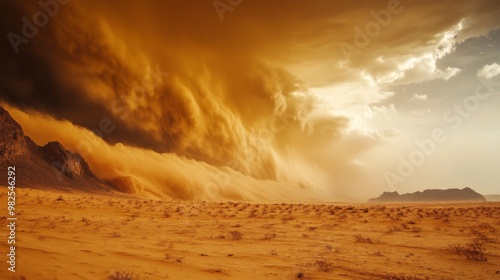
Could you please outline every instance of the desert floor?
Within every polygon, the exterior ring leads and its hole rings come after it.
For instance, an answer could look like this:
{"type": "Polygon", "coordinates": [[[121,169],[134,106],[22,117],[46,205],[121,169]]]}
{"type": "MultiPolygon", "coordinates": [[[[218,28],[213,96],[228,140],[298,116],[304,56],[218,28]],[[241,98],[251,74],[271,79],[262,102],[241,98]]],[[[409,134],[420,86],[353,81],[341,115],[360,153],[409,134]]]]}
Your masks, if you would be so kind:
{"type": "Polygon", "coordinates": [[[16,273],[7,272],[7,209],[6,188],[0,187],[0,202],[1,250],[0,279],[58,279],[62,280],[79,279],[327,279],[500,279],[500,203],[426,204],[390,204],[384,205],[362,204],[264,204],[201,202],[173,202],[94,194],[62,193],[29,189],[17,189],[17,256],[16,273]],[[466,252],[470,258],[480,259],[484,257],[487,261],[467,259],[466,252]]]}

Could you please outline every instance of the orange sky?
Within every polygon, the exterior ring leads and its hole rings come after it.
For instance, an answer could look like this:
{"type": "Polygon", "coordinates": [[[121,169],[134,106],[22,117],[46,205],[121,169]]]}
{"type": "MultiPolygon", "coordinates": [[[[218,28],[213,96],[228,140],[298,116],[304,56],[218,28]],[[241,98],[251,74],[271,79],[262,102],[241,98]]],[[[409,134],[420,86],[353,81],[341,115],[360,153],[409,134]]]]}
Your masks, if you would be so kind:
{"type": "MultiPolygon", "coordinates": [[[[232,1],[160,1],[145,1],[74,1],[58,5],[58,9],[28,42],[13,46],[8,38],[2,42],[2,77],[0,81],[0,97],[6,104],[23,109],[13,114],[38,144],[54,139],[83,154],[98,175],[119,181],[140,193],[178,198],[300,199],[305,197],[332,200],[364,199],[386,190],[413,191],[427,187],[474,187],[482,193],[497,193],[500,180],[489,166],[500,163],[486,152],[484,156],[474,158],[477,168],[468,165],[467,150],[485,143],[499,156],[500,151],[494,148],[500,137],[498,123],[478,130],[475,124],[490,119],[499,99],[491,96],[466,124],[459,123],[448,110],[474,92],[480,76],[494,82],[498,59],[496,29],[500,27],[500,4],[496,1],[387,1],[358,1],[350,3],[335,1],[232,1]],[[399,171],[402,160],[409,159],[417,148],[415,141],[428,138],[435,129],[442,129],[450,142],[439,145],[407,176],[399,171]],[[93,143],[94,151],[82,152],[81,137],[93,143]],[[456,158],[445,172],[432,171],[448,163],[451,153],[456,158]],[[457,81],[468,82],[457,94],[457,81]],[[469,176],[456,176],[466,169],[469,176]]],[[[43,8],[37,4],[9,3],[2,12],[2,32],[23,35],[23,16],[30,20],[43,8]]]]}

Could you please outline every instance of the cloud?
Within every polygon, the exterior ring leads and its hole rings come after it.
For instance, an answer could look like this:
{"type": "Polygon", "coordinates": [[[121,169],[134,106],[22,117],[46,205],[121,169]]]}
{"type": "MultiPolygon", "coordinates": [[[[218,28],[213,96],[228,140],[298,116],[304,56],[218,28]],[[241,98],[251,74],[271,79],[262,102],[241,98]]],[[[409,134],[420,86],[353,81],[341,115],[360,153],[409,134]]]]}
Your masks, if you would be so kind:
{"type": "Polygon", "coordinates": [[[427,100],[427,97],[429,97],[425,94],[413,94],[413,95],[410,99],[410,101],[423,101],[427,100]]]}
{"type": "MultiPolygon", "coordinates": [[[[390,85],[412,83],[434,79],[449,79],[459,72],[458,68],[439,69],[437,62],[453,51],[456,43],[499,26],[493,15],[499,8],[495,0],[472,1],[449,10],[450,2],[401,1],[404,10],[357,54],[346,60],[339,47],[340,43],[354,41],[354,29],[374,20],[371,12],[387,9],[387,3],[370,1],[342,3],[324,0],[287,2],[249,1],[226,13],[222,23],[211,3],[202,4],[185,1],[123,1],[118,5],[114,2],[90,0],[84,3],[73,1],[61,7],[59,13],[15,54],[7,39],[0,42],[0,98],[25,112],[36,112],[98,136],[104,149],[123,152],[127,158],[102,159],[89,155],[91,166],[104,170],[117,159],[124,162],[150,157],[159,164],[166,156],[171,164],[164,164],[176,171],[174,161],[183,166],[205,166],[211,170],[228,169],[258,181],[245,181],[246,187],[266,180],[309,190],[311,194],[330,193],[324,199],[333,199],[371,179],[363,173],[363,166],[369,166],[363,158],[370,150],[383,144],[390,135],[364,125],[372,106],[396,94],[386,89],[390,85]],[[103,132],[102,122],[112,124],[110,132],[103,132]]],[[[178,189],[177,197],[194,197],[193,192],[202,190],[202,180],[170,174],[162,179],[145,180],[143,170],[133,164],[130,168],[124,166],[114,175],[127,176],[127,183],[147,181],[141,191],[157,193],[160,186],[178,189]]],[[[30,19],[39,8],[36,2],[8,2],[0,12],[0,34],[21,33],[23,15],[30,19]]],[[[40,131],[33,125],[30,131],[43,142],[53,134],[62,139],[68,139],[56,129],[40,131]]],[[[76,149],[76,141],[67,141],[76,149]]],[[[167,191],[169,196],[175,197],[175,192],[167,191]]]]}
{"type": "Polygon", "coordinates": [[[27,113],[5,104],[1,104],[12,114],[13,118],[23,126],[23,130],[40,145],[57,138],[64,146],[75,152],[79,152],[86,160],[99,177],[112,182],[124,191],[144,196],[168,199],[203,200],[240,200],[270,202],[283,201],[321,201],[320,190],[312,190],[294,184],[267,180],[259,180],[227,167],[215,167],[204,162],[191,159],[172,153],[159,153],[146,149],[126,146],[120,143],[112,145],[105,142],[89,130],[74,125],[67,121],[58,121],[49,116],[31,111],[27,113]]]}
{"type": "Polygon", "coordinates": [[[500,65],[496,63],[494,63],[492,64],[487,65],[483,66],[479,71],[478,69],[477,76],[479,77],[483,77],[487,79],[490,79],[500,74],[500,65]]]}

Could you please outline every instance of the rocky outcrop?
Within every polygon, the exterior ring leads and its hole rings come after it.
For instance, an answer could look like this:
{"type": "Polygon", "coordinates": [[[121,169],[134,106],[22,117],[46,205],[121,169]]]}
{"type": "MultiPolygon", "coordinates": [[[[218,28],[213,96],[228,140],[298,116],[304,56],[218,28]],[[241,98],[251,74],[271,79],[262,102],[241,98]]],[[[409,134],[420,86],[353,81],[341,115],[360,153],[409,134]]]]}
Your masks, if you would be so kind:
{"type": "Polygon", "coordinates": [[[55,168],[61,171],[62,174],[71,178],[76,175],[86,177],[95,177],[85,160],[77,153],[73,153],[67,150],[58,142],[50,142],[42,147],[42,154],[43,158],[55,168]]]}
{"type": "Polygon", "coordinates": [[[371,202],[435,202],[444,201],[442,202],[451,201],[487,201],[484,197],[470,188],[465,188],[463,189],[451,189],[443,190],[439,189],[425,190],[422,192],[418,191],[418,192],[403,194],[401,195],[397,192],[385,192],[377,198],[373,198],[368,201],[371,202]]]}
{"type": "MultiPolygon", "coordinates": [[[[29,137],[25,136],[21,127],[10,115],[5,109],[0,106],[0,166],[1,170],[6,170],[6,166],[16,166],[16,180],[17,186],[35,187],[44,188],[76,188],[88,190],[102,189],[112,189],[114,187],[101,180],[93,173],[85,160],[78,153],[74,153],[64,148],[62,144],[58,142],[50,142],[42,147],[38,146],[29,137]]],[[[0,182],[0,186],[6,184],[5,182],[0,182]]]]}
{"type": "Polygon", "coordinates": [[[24,133],[21,127],[10,115],[4,108],[0,107],[0,156],[3,160],[7,160],[12,159],[23,157],[25,158],[29,156],[29,149],[25,138],[24,133]]]}

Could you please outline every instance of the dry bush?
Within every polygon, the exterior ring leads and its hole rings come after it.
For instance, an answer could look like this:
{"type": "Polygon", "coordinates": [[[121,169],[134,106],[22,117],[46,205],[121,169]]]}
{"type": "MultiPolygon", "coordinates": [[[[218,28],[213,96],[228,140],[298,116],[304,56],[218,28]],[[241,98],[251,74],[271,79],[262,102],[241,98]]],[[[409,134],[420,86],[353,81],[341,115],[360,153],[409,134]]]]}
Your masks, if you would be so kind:
{"type": "Polygon", "coordinates": [[[230,231],[229,233],[232,239],[235,240],[241,240],[242,238],[242,234],[238,231],[230,231]]]}
{"type": "Polygon", "coordinates": [[[359,234],[354,236],[356,240],[356,242],[363,243],[374,243],[371,238],[367,237],[363,237],[363,236],[359,234]]]}
{"type": "Polygon", "coordinates": [[[171,217],[172,214],[170,210],[164,210],[163,215],[164,218],[168,218],[171,217]]]}
{"type": "Polygon", "coordinates": [[[248,215],[247,218],[253,218],[257,217],[257,210],[251,210],[248,215]]]}
{"type": "Polygon", "coordinates": [[[388,226],[387,233],[389,233],[397,232],[401,231],[401,228],[397,226],[390,226],[389,228],[388,226]]]}
{"type": "Polygon", "coordinates": [[[291,221],[295,219],[294,217],[290,215],[291,216],[286,216],[281,218],[282,223],[285,224],[289,221],[291,221]]]}
{"type": "Polygon", "coordinates": [[[135,273],[124,271],[115,271],[108,276],[108,280],[137,280],[139,279],[137,275],[135,273]]]}
{"type": "Polygon", "coordinates": [[[167,253],[164,255],[164,259],[167,261],[175,263],[181,263],[183,259],[183,257],[179,257],[171,256],[171,255],[167,253]]]}
{"type": "Polygon", "coordinates": [[[486,243],[495,243],[496,241],[496,239],[495,238],[491,238],[487,236],[487,235],[480,231],[474,228],[473,228],[471,229],[470,230],[471,234],[472,234],[478,237],[475,239],[478,239],[486,243]]]}
{"type": "Polygon", "coordinates": [[[328,261],[325,259],[318,259],[320,260],[316,260],[314,264],[318,267],[319,270],[323,272],[329,272],[333,270],[333,264],[328,261]]]}
{"type": "Polygon", "coordinates": [[[375,256],[380,256],[380,257],[384,255],[379,251],[376,251],[372,254],[375,256]]]}
{"type": "Polygon", "coordinates": [[[474,239],[472,243],[468,243],[464,245],[456,244],[451,246],[451,250],[456,254],[465,256],[468,260],[481,261],[487,261],[487,259],[484,254],[483,249],[484,242],[482,240],[478,239],[474,239]]]}

